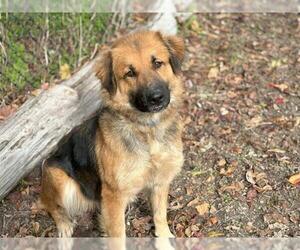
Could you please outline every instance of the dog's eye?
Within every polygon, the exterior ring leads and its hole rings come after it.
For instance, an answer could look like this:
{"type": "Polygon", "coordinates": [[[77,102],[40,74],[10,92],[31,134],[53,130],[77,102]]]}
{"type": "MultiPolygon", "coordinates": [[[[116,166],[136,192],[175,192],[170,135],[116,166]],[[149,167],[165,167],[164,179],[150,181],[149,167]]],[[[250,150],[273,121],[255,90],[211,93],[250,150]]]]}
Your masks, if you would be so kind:
{"type": "Polygon", "coordinates": [[[131,77],[135,77],[136,75],[135,71],[133,69],[129,69],[129,70],[124,76],[124,78],[131,77]]]}
{"type": "Polygon", "coordinates": [[[153,60],[153,65],[155,69],[156,69],[160,68],[163,64],[163,62],[158,60],[153,60]]]}

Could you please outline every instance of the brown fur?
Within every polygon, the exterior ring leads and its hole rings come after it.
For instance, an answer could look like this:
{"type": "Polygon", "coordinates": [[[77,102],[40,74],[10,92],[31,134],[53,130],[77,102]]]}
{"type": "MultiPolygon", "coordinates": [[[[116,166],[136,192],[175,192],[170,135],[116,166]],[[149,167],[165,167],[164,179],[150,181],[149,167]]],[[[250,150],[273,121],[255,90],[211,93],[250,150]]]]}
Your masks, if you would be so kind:
{"type": "MultiPolygon", "coordinates": [[[[181,105],[183,90],[179,70],[184,54],[183,40],[175,36],[165,36],[157,32],[144,31],[129,35],[116,41],[111,49],[104,52],[95,69],[102,82],[102,94],[106,107],[98,119],[99,126],[96,131],[95,138],[95,150],[97,168],[101,182],[101,190],[99,196],[101,203],[101,214],[100,221],[108,236],[113,237],[125,237],[125,210],[128,203],[133,200],[137,193],[147,187],[150,191],[150,199],[154,216],[155,230],[156,236],[167,237],[172,236],[167,223],[167,201],[169,184],[180,170],[183,163],[182,144],[181,137],[182,125],[178,111],[181,105]],[[131,106],[129,101],[130,93],[142,85],[146,85],[158,77],[168,82],[171,93],[171,101],[167,108],[157,113],[138,112],[131,106]],[[163,61],[165,65],[154,71],[150,60],[153,55],[163,61]],[[132,64],[138,73],[136,78],[123,78],[132,64]]],[[[73,210],[83,211],[97,206],[97,202],[88,200],[84,196],[75,180],[66,174],[62,167],[48,162],[44,168],[42,183],[41,203],[46,210],[50,212],[57,225],[60,235],[65,236],[71,236],[73,231],[72,216],[70,212],[70,206],[77,206],[73,210]]]]}

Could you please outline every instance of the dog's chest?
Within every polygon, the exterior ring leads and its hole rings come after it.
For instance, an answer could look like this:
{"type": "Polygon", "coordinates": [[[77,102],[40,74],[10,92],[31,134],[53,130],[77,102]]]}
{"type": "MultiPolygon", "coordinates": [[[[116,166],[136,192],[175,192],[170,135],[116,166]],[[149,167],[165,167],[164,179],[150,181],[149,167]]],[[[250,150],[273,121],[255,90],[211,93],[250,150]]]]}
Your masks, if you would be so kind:
{"type": "MultiPolygon", "coordinates": [[[[143,157],[150,158],[154,155],[160,155],[169,148],[169,144],[172,140],[172,136],[169,129],[164,127],[144,128],[138,128],[122,124],[121,124],[118,130],[118,134],[120,138],[122,145],[128,154],[133,154],[136,158],[143,157]]],[[[172,131],[174,126],[174,125],[170,126],[172,131]]]]}
{"type": "Polygon", "coordinates": [[[176,155],[180,154],[180,147],[179,149],[176,142],[178,133],[180,132],[175,123],[169,123],[159,127],[138,127],[131,124],[119,122],[113,126],[113,136],[114,145],[118,145],[118,155],[114,156],[118,159],[118,166],[114,174],[118,183],[119,187],[132,191],[133,194],[137,192],[143,187],[151,185],[159,174],[164,172],[171,173],[174,169],[166,170],[170,165],[170,159],[176,155]]]}
{"type": "Polygon", "coordinates": [[[126,153],[126,159],[124,163],[127,167],[125,168],[133,172],[139,172],[139,174],[145,173],[146,174],[153,174],[153,172],[157,171],[173,156],[179,153],[180,149],[177,147],[176,140],[178,131],[176,123],[171,123],[164,126],[149,128],[132,128],[123,126],[123,130],[119,135],[126,153]]]}

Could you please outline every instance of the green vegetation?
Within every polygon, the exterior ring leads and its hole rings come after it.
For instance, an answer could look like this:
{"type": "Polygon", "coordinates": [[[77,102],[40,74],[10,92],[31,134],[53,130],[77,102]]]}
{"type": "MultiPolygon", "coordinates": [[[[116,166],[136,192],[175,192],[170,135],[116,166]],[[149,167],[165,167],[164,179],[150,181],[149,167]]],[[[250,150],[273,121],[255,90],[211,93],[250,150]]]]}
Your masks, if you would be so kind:
{"type": "Polygon", "coordinates": [[[107,33],[111,17],[110,13],[49,13],[5,14],[3,12],[0,16],[0,98],[7,90],[12,88],[21,91],[26,87],[38,87],[41,83],[50,81],[59,78],[59,69],[61,65],[68,64],[72,70],[79,66],[84,61],[89,58],[94,50],[96,45],[103,42],[105,34],[107,33]]]}

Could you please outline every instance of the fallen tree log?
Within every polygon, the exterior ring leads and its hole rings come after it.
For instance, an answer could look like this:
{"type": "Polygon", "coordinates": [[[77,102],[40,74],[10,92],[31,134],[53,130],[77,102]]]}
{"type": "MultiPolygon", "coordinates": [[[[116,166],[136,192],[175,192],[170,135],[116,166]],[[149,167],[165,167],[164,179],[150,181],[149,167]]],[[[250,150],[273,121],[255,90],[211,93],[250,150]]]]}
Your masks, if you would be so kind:
{"type": "Polygon", "coordinates": [[[33,168],[41,163],[50,154],[57,149],[58,143],[75,128],[94,115],[101,107],[100,90],[100,81],[92,70],[96,60],[93,60],[76,73],[70,79],[43,92],[38,96],[29,100],[13,115],[0,126],[0,200],[19,182],[19,180],[33,170],[33,168]]]}
{"type": "MultiPolygon", "coordinates": [[[[29,173],[52,153],[57,149],[62,139],[70,134],[74,129],[93,116],[101,107],[100,89],[101,85],[100,80],[95,76],[94,67],[93,67],[99,58],[99,56],[84,66],[68,80],[62,83],[42,92],[39,96],[31,98],[22,105],[19,110],[0,125],[0,200],[14,188],[20,180],[29,173]]],[[[174,14],[160,12],[158,7],[158,12],[145,28],[164,31],[164,33],[175,34],[177,30],[175,16],[174,14]]],[[[172,1],[167,2],[172,5],[172,1]]]]}

